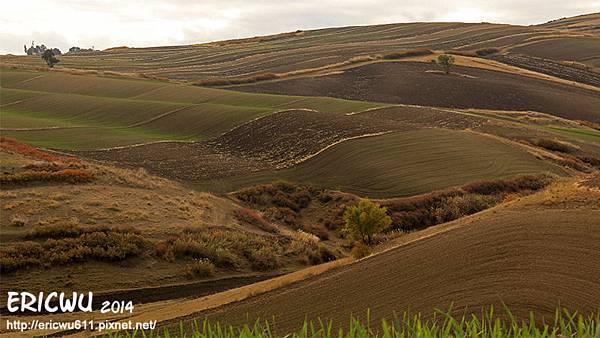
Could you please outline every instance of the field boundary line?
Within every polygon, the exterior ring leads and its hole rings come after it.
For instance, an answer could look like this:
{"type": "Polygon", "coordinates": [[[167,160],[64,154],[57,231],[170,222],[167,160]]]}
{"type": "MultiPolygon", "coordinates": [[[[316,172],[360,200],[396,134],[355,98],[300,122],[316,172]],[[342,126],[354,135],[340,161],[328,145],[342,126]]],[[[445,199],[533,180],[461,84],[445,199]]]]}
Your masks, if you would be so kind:
{"type": "MultiPolygon", "coordinates": [[[[344,142],[356,139],[371,137],[380,136],[398,131],[385,131],[373,133],[369,133],[350,137],[343,138],[332,143],[328,145],[314,153],[299,159],[292,162],[292,166],[297,165],[306,161],[320,154],[328,149],[337,145],[344,142]]],[[[278,167],[275,169],[282,169],[287,167],[278,167]]]]}

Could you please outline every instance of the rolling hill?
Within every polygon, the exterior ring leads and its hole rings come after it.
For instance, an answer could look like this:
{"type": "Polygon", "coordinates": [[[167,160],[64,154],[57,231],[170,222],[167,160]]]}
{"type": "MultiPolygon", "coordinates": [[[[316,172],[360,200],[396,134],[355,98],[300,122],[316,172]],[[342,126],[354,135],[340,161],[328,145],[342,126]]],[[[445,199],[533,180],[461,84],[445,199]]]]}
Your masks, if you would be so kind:
{"type": "Polygon", "coordinates": [[[372,323],[408,309],[430,313],[434,308],[447,309],[452,305],[455,312],[479,312],[482,307],[494,304],[499,314],[505,303],[516,315],[527,317],[530,310],[552,319],[557,304],[586,314],[597,311],[600,286],[600,236],[600,194],[592,180],[588,183],[571,181],[558,183],[547,191],[502,205],[471,217],[408,235],[398,240],[395,247],[357,262],[257,296],[188,316],[188,320],[210,318],[229,323],[253,322],[254,318],[273,319],[273,328],[278,332],[287,332],[296,328],[306,317],[330,319],[343,324],[351,314],[365,318],[366,308],[370,309],[372,323]]]}
{"type": "MultiPolygon", "coordinates": [[[[438,50],[475,50],[492,47],[531,53],[563,61],[576,61],[596,66],[600,60],[600,38],[583,31],[572,30],[564,31],[562,23],[536,26],[518,26],[484,23],[402,23],[368,26],[355,26],[292,32],[274,35],[193,45],[144,48],[118,47],[96,52],[62,55],[60,67],[100,71],[112,71],[162,77],[173,80],[192,82],[203,79],[248,76],[264,73],[275,73],[282,74],[331,66],[365,55],[383,54],[417,48],[428,48],[438,50]],[[558,43],[570,48],[553,48],[551,54],[547,54],[549,46],[558,43]]],[[[1,63],[35,66],[43,66],[42,60],[34,56],[8,56],[0,56],[1,63]]],[[[597,19],[597,13],[589,17],[590,23],[597,19]]]]}

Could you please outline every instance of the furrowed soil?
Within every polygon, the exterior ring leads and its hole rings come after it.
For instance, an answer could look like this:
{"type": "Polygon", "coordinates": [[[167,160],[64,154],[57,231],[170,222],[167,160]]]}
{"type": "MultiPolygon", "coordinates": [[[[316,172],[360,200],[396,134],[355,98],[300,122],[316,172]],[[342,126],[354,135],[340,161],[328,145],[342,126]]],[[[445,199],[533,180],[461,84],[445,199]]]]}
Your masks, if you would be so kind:
{"type": "Polygon", "coordinates": [[[295,95],[323,95],[348,99],[454,108],[472,108],[506,110],[537,111],[571,119],[587,120],[594,122],[600,122],[600,95],[596,92],[513,74],[468,67],[454,66],[451,74],[442,74],[436,64],[417,62],[388,62],[371,64],[350,69],[340,73],[316,77],[306,77],[231,87],[241,91],[295,95]]]}

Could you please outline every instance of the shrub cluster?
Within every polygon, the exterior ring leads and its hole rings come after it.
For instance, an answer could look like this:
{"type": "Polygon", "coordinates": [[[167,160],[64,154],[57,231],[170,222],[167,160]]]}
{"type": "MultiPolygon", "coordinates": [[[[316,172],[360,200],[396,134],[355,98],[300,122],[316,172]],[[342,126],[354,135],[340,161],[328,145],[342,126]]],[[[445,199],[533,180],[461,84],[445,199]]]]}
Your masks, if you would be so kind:
{"type": "Polygon", "coordinates": [[[229,230],[193,229],[187,229],[181,235],[162,242],[160,246],[156,245],[158,256],[179,258],[206,259],[216,266],[221,268],[235,270],[247,265],[256,270],[264,271],[274,269],[279,266],[278,256],[282,250],[281,244],[273,241],[273,238],[260,235],[229,230]]]}
{"type": "Polygon", "coordinates": [[[267,232],[273,233],[276,232],[276,228],[268,222],[260,215],[255,211],[251,209],[247,208],[242,208],[234,211],[234,215],[238,221],[239,221],[243,224],[251,225],[256,227],[267,232]]]}
{"type": "Polygon", "coordinates": [[[564,153],[570,153],[576,151],[574,150],[576,149],[569,145],[555,140],[544,138],[540,138],[535,141],[535,145],[552,151],[556,151],[564,153]]]}
{"type": "Polygon", "coordinates": [[[42,266],[61,265],[90,260],[107,261],[120,261],[130,257],[142,254],[148,243],[142,236],[134,232],[130,232],[123,228],[115,231],[108,227],[100,227],[83,230],[70,227],[62,229],[55,229],[46,233],[38,232],[33,237],[38,238],[47,238],[42,242],[26,241],[0,248],[0,272],[10,272],[33,266],[42,266]],[[56,239],[59,233],[68,235],[63,238],[56,239]],[[75,235],[78,231],[80,235],[75,235]]]}
{"type": "Polygon", "coordinates": [[[318,193],[315,189],[302,185],[297,185],[283,181],[278,181],[271,184],[261,185],[243,189],[236,193],[234,197],[247,204],[253,206],[261,210],[265,211],[265,216],[271,219],[282,221],[289,225],[295,225],[297,220],[298,212],[307,207],[313,199],[318,193]]]}
{"type": "Polygon", "coordinates": [[[423,48],[418,48],[416,49],[409,50],[398,52],[394,52],[382,55],[383,60],[384,59],[399,59],[416,56],[420,56],[434,54],[432,53],[434,52],[429,49],[423,48]]]}
{"type": "Polygon", "coordinates": [[[198,81],[194,82],[194,85],[201,86],[220,86],[251,83],[268,80],[278,79],[280,76],[277,74],[269,72],[240,77],[214,78],[203,79],[198,81]]]}
{"type": "Polygon", "coordinates": [[[211,261],[207,259],[195,259],[192,263],[187,265],[187,273],[190,278],[204,278],[209,277],[214,275],[215,267],[211,261]]]}
{"type": "Polygon", "coordinates": [[[484,210],[500,202],[506,195],[525,192],[536,191],[548,186],[555,178],[547,173],[538,175],[525,175],[507,179],[478,181],[458,188],[412,197],[385,201],[381,204],[386,207],[392,220],[391,230],[413,231],[449,221],[484,210]]]}
{"type": "Polygon", "coordinates": [[[94,174],[86,170],[78,169],[68,169],[70,168],[53,171],[31,171],[33,170],[19,172],[12,174],[4,174],[0,175],[0,183],[3,184],[20,185],[38,182],[45,182],[68,183],[74,184],[81,183],[86,183],[92,181],[94,178],[94,174]]]}
{"type": "Polygon", "coordinates": [[[39,150],[39,149],[18,141],[14,139],[2,136],[0,139],[0,148],[5,150],[23,155],[33,159],[50,162],[79,162],[79,159],[75,157],[58,155],[39,150]]]}
{"type": "Polygon", "coordinates": [[[501,51],[499,48],[491,47],[487,48],[480,49],[475,51],[475,54],[479,56],[485,56],[498,53],[501,51]]]}

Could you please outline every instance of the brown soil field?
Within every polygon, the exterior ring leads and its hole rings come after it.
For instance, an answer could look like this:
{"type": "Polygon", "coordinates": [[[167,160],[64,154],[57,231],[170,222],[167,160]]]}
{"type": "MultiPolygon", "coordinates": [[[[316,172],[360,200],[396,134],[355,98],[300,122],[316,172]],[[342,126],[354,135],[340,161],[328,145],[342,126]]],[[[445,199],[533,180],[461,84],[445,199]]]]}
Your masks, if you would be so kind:
{"type": "Polygon", "coordinates": [[[520,54],[509,54],[493,55],[488,58],[511,65],[564,79],[591,85],[596,87],[600,87],[600,73],[591,69],[591,67],[586,65],[548,60],[520,54]]]}
{"type": "Polygon", "coordinates": [[[554,20],[548,22],[538,26],[557,29],[562,29],[585,32],[595,34],[600,34],[600,13],[592,13],[588,14],[554,20]]]}
{"type": "Polygon", "coordinates": [[[468,67],[455,66],[449,75],[441,73],[436,65],[419,62],[390,62],[365,65],[327,76],[297,78],[279,81],[236,86],[231,88],[240,91],[303,95],[319,95],[350,99],[429,106],[457,108],[475,108],[505,110],[528,110],[542,112],[567,118],[585,120],[596,122],[600,121],[600,96],[595,92],[523,76],[468,67]]]}
{"type": "Polygon", "coordinates": [[[327,318],[343,324],[351,314],[364,318],[366,309],[370,309],[372,323],[378,322],[383,317],[392,318],[394,313],[401,313],[407,309],[429,313],[436,308],[447,309],[452,305],[454,310],[479,313],[483,307],[494,305],[500,314],[505,303],[517,316],[527,316],[531,310],[539,317],[553,318],[556,306],[576,309],[581,313],[591,313],[599,310],[600,284],[600,191],[576,184],[573,179],[557,183],[546,191],[507,203],[467,218],[407,235],[398,239],[396,247],[314,277],[235,303],[187,316],[187,320],[209,318],[229,323],[253,322],[255,318],[274,319],[273,328],[280,333],[295,329],[306,319],[327,318]]]}
{"type": "Polygon", "coordinates": [[[532,42],[528,42],[507,49],[512,52],[529,55],[542,58],[560,61],[575,61],[588,64],[595,67],[600,67],[600,46],[598,37],[587,37],[567,38],[555,37],[557,38],[535,40],[532,42]]]}

